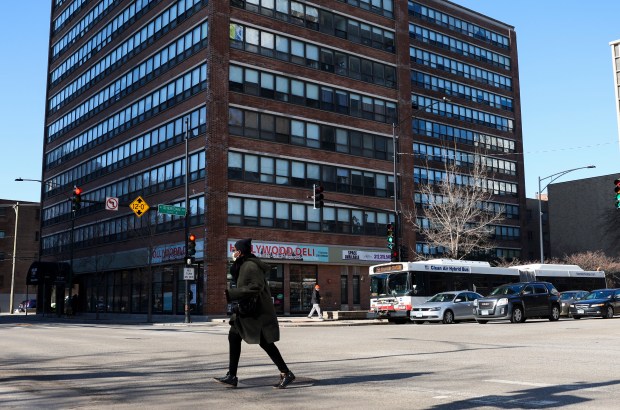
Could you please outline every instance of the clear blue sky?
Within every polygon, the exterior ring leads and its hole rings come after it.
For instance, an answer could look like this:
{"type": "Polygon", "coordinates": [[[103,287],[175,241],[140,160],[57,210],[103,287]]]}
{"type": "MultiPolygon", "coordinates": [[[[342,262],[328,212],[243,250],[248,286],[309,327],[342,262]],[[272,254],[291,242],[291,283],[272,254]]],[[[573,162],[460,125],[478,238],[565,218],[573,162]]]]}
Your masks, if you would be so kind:
{"type": "MultiPolygon", "coordinates": [[[[620,0],[598,0],[587,2],[572,0],[453,0],[459,4],[515,27],[518,41],[523,125],[526,190],[528,197],[534,197],[538,189],[538,179],[564,170],[592,164],[598,168],[573,172],[557,181],[560,182],[616,173],[620,174],[620,157],[613,85],[613,75],[609,42],[620,38],[620,0]]],[[[22,1],[0,0],[0,105],[0,139],[3,143],[0,152],[0,199],[39,201],[40,184],[31,182],[13,182],[16,177],[40,179],[41,169],[50,4],[49,0],[22,1]]]]}

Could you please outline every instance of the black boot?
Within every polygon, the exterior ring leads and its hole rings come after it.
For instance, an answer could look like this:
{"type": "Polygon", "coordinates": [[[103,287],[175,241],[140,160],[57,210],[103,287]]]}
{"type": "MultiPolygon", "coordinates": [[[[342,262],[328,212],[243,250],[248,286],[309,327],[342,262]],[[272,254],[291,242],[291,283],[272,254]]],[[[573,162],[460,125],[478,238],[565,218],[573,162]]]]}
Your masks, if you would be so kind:
{"type": "Polygon", "coordinates": [[[278,384],[274,385],[274,387],[280,389],[284,389],[291,383],[295,380],[295,375],[290,371],[286,372],[288,373],[281,373],[280,376],[280,381],[278,384]]]}
{"type": "Polygon", "coordinates": [[[237,387],[238,382],[238,378],[235,376],[230,375],[230,373],[227,373],[226,376],[222,377],[218,377],[214,378],[215,380],[219,382],[227,385],[231,387],[237,387]]]}

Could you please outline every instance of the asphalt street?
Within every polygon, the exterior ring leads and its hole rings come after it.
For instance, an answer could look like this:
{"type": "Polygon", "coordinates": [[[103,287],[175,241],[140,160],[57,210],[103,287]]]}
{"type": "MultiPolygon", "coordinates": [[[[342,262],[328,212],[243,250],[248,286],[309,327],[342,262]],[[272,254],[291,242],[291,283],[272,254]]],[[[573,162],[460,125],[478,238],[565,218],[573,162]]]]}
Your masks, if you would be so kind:
{"type": "Polygon", "coordinates": [[[240,382],[236,389],[227,388],[212,379],[226,373],[228,360],[227,323],[220,321],[187,324],[177,323],[117,323],[75,319],[37,319],[4,316],[0,317],[1,370],[0,375],[0,407],[15,409],[191,409],[372,409],[390,407],[414,409],[616,409],[620,397],[618,365],[620,361],[620,318],[548,321],[531,319],[522,324],[499,322],[480,325],[475,323],[407,325],[377,325],[378,321],[346,321],[342,323],[283,317],[278,347],[297,379],[286,391],[271,388],[278,378],[278,372],[265,353],[256,345],[243,345],[238,375],[240,382]]]}

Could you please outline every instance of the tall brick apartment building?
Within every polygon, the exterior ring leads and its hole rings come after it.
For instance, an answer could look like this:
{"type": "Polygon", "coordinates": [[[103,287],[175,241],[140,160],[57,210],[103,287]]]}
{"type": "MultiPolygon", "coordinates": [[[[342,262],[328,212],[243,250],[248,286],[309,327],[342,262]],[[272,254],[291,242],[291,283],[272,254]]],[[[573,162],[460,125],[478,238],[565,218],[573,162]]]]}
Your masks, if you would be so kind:
{"type": "MultiPolygon", "coordinates": [[[[239,238],[253,237],[254,252],[274,266],[269,281],[279,314],[307,313],[313,284],[321,283],[325,309],[365,309],[369,307],[368,266],[390,259],[386,244],[386,224],[394,219],[394,174],[399,200],[424,200],[414,195],[416,182],[441,179],[445,158],[457,158],[465,168],[474,161],[475,152],[482,153],[494,175],[487,185],[509,217],[498,227],[496,256],[519,256],[522,248],[520,228],[525,204],[522,151],[516,36],[513,27],[446,1],[362,0],[241,0],[219,1],[197,0],[53,0],[43,175],[42,256],[47,261],[71,261],[81,308],[93,312],[97,305],[111,312],[147,313],[152,275],[151,306],[155,314],[180,314],[184,304],[184,217],[157,213],[158,204],[184,206],[185,140],[188,136],[190,230],[197,235],[199,277],[192,283],[194,312],[220,315],[226,308],[224,291],[232,244],[239,238]],[[82,206],[73,216],[67,196],[76,185],[84,190],[82,206]],[[314,183],[325,188],[325,207],[314,210],[311,197],[314,183]],[[140,218],[126,205],[141,197],[152,208],[140,218]],[[107,197],[120,198],[119,211],[105,210],[107,197]],[[397,135],[398,164],[394,173],[393,135],[397,135]]],[[[398,228],[404,247],[434,253],[409,229],[398,228]]]]}

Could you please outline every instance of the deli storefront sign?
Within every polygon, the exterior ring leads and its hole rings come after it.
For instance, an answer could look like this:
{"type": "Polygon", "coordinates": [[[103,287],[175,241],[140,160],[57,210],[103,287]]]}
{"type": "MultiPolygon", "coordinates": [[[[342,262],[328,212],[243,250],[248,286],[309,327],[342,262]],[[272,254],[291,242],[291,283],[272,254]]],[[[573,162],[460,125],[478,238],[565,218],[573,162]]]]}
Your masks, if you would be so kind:
{"type": "MultiPolygon", "coordinates": [[[[296,244],[283,244],[264,242],[252,241],[252,253],[262,259],[285,260],[312,262],[328,262],[329,258],[329,251],[328,247],[296,244]]],[[[233,254],[235,241],[228,241],[228,250],[229,256],[233,254]]]]}

